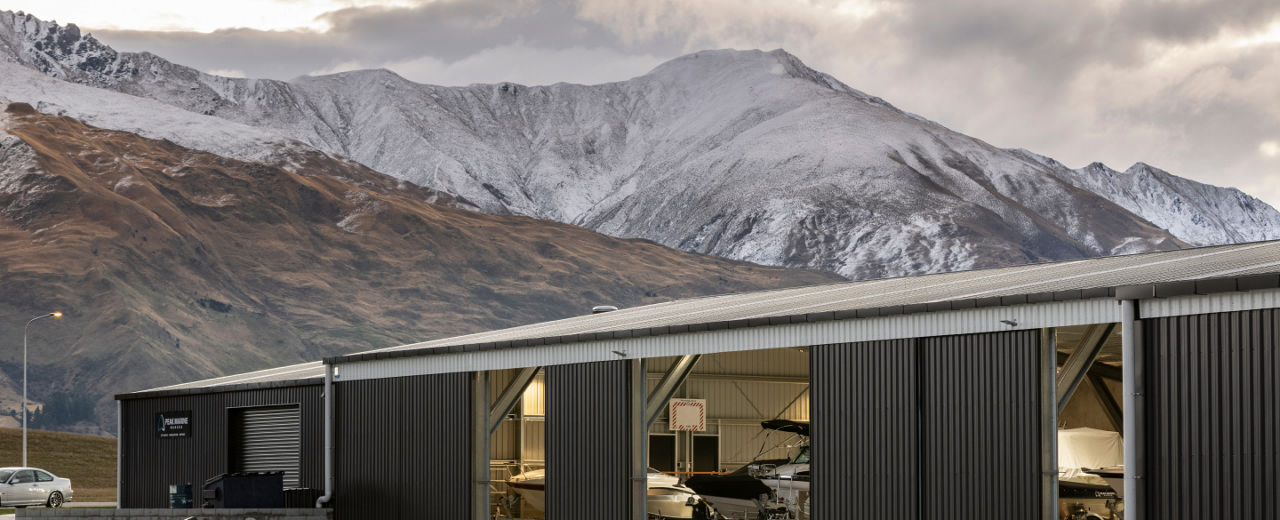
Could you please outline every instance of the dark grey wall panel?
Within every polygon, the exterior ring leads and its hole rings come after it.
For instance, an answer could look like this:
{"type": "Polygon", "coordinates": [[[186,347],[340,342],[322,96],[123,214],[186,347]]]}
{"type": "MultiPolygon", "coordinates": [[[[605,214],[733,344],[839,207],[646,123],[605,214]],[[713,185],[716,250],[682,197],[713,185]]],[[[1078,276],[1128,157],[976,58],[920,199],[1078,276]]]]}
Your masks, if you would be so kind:
{"type": "Polygon", "coordinates": [[[546,500],[548,520],[624,519],[629,517],[630,499],[629,476],[631,439],[630,432],[629,361],[611,361],[546,367],[547,400],[546,407],[546,453],[547,469],[546,500]]]}
{"type": "Polygon", "coordinates": [[[1029,331],[817,346],[811,356],[813,481],[815,518],[846,518],[851,504],[870,518],[937,519],[1037,518],[1040,506],[1038,331],[1029,331]]]}
{"type": "Polygon", "coordinates": [[[318,385],[140,399],[121,400],[121,444],[122,466],[121,506],[133,508],[159,508],[168,506],[168,485],[176,483],[192,483],[198,491],[206,479],[228,471],[228,408],[298,404],[300,408],[302,424],[301,486],[316,489],[323,489],[323,387],[318,385]],[[190,410],[192,415],[192,432],[190,437],[160,439],[156,436],[155,413],[190,410]]]}
{"type": "Polygon", "coordinates": [[[812,436],[813,516],[817,518],[843,518],[849,516],[852,505],[861,517],[872,518],[915,519],[918,513],[917,410],[917,359],[914,339],[820,346],[812,349],[810,359],[812,436]]]}
{"type": "Polygon", "coordinates": [[[336,445],[334,510],[337,519],[379,518],[392,519],[439,518],[468,518],[469,444],[467,410],[467,374],[444,374],[336,383],[336,445]]]}
{"type": "Polygon", "coordinates": [[[1277,454],[1280,412],[1280,309],[1263,310],[1143,320],[1146,414],[1145,473],[1147,518],[1172,519],[1235,518],[1273,518],[1280,509],[1280,460],[1277,454]]]}
{"type": "Polygon", "coordinates": [[[920,340],[919,394],[921,399],[920,432],[922,518],[934,519],[1003,518],[1037,518],[1040,510],[1039,430],[1039,331],[1025,331],[926,338],[920,340]]]}

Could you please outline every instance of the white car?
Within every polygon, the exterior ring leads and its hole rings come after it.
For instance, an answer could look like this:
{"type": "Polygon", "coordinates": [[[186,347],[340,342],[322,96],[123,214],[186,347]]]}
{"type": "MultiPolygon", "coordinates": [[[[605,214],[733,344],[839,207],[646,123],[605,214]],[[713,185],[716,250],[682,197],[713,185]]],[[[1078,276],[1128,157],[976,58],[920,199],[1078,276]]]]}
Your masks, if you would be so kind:
{"type": "Polygon", "coordinates": [[[59,478],[46,471],[37,468],[21,467],[0,468],[0,507],[9,507],[44,506],[56,508],[72,500],[73,493],[70,480],[65,478],[59,478]]]}

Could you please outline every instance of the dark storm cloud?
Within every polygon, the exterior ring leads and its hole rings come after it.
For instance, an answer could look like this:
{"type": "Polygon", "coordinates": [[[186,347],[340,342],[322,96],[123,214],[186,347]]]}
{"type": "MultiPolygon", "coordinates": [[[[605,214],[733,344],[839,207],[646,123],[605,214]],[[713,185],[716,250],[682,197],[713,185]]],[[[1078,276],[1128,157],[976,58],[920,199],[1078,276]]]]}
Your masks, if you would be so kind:
{"type": "Polygon", "coordinates": [[[1044,80],[1055,81],[1071,76],[1081,68],[1100,62],[1131,64],[1142,60],[1144,47],[1148,43],[1181,44],[1197,43],[1219,35],[1224,31],[1262,31],[1280,15],[1280,2],[1272,0],[1188,1],[1163,1],[1141,0],[1131,2],[991,0],[956,2],[941,0],[921,0],[898,4],[906,9],[895,20],[913,54],[925,58],[951,58],[968,54],[1003,55],[1043,74],[1044,80]]]}
{"type": "Polygon", "coordinates": [[[102,40],[122,50],[146,50],[206,71],[237,70],[249,76],[288,79],[304,73],[385,66],[415,81],[454,85],[505,80],[529,83],[612,81],[643,73],[659,61],[704,48],[785,48],[816,68],[907,109],[999,146],[1028,148],[1078,166],[1098,159],[1122,169],[1139,160],[1203,181],[1246,188],[1274,203],[1280,202],[1280,159],[1257,152],[1262,143],[1280,142],[1280,111],[1273,86],[1280,83],[1280,43],[1233,47],[1231,40],[1262,33],[1280,22],[1280,0],[866,0],[849,15],[840,1],[680,0],[442,0],[411,8],[350,8],[321,15],[331,28],[328,32],[223,30],[211,34],[97,31],[102,40]]]}
{"type": "Polygon", "coordinates": [[[347,63],[371,67],[429,57],[448,64],[486,50],[507,45],[553,50],[571,48],[604,49],[667,55],[678,54],[682,48],[656,40],[638,45],[625,45],[615,33],[597,23],[577,18],[575,5],[562,1],[514,2],[507,0],[450,0],[403,8],[370,7],[341,9],[321,16],[331,27],[327,32],[226,29],[208,33],[103,30],[93,34],[119,50],[151,51],[173,61],[206,70],[239,70],[251,77],[286,79],[347,63]]]}

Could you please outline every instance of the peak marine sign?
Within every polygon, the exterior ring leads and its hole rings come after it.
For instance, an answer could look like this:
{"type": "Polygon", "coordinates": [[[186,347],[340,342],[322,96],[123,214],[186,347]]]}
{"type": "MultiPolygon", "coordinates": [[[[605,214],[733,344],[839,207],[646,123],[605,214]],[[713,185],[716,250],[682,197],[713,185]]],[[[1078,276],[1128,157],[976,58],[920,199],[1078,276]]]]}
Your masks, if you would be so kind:
{"type": "Polygon", "coordinates": [[[156,433],[158,438],[166,438],[189,437],[191,430],[191,410],[179,411],[161,412],[156,414],[156,433]]]}

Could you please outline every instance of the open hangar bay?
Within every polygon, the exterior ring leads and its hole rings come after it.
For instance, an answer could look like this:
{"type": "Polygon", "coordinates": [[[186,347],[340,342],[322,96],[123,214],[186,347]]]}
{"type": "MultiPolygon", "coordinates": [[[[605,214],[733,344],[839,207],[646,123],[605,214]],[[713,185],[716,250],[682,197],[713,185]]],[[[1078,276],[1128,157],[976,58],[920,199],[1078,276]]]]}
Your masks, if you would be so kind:
{"type": "Polygon", "coordinates": [[[1090,507],[1082,518],[1263,518],[1280,509],[1277,418],[1280,414],[1280,242],[1264,242],[975,271],[859,282],[683,300],[337,357],[316,362],[120,395],[120,506],[164,507],[169,483],[200,483],[221,472],[285,470],[285,487],[310,488],[337,518],[486,518],[507,514],[557,519],[646,518],[654,511],[649,466],[680,475],[734,470],[753,460],[793,457],[802,445],[810,451],[810,485],[788,514],[804,518],[1064,518],[1077,513],[1059,479],[1062,431],[1087,426],[1123,439],[1120,499],[1090,507]],[[671,432],[671,399],[702,399],[703,430],[671,432]],[[541,511],[511,499],[513,477],[542,469],[541,511]],[[769,418],[805,422],[805,439],[760,427],[769,418]],[[158,435],[157,418],[163,414],[189,418],[184,435],[158,435]]]}

